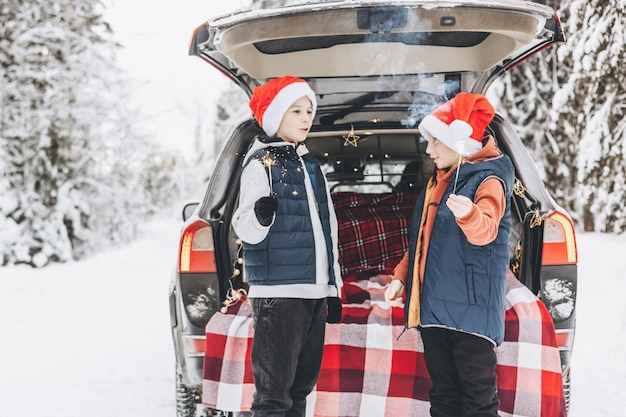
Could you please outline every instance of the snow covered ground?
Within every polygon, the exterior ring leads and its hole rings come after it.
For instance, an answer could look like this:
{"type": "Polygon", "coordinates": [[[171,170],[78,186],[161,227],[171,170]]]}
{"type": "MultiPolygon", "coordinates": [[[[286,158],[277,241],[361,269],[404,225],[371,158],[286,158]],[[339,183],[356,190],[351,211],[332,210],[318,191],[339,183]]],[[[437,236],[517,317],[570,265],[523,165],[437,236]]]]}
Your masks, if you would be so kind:
{"type": "Polygon", "coordinates": [[[0,361],[0,417],[148,417],[175,417],[174,392],[174,356],[169,326],[168,288],[170,274],[175,265],[176,247],[180,223],[172,220],[147,225],[137,242],[81,262],[52,266],[37,270],[26,267],[0,267],[0,322],[1,326],[0,361]]]}
{"type": "MultiPolygon", "coordinates": [[[[174,394],[174,359],[169,326],[167,294],[170,274],[175,263],[177,239],[181,223],[174,219],[167,219],[144,225],[140,239],[128,246],[107,252],[88,260],[36,270],[26,267],[0,267],[0,417],[175,417],[174,394]]],[[[578,298],[578,325],[573,360],[571,417],[622,417],[626,408],[626,397],[623,392],[626,381],[626,276],[626,235],[580,234],[578,238],[580,259],[578,298]]]]}

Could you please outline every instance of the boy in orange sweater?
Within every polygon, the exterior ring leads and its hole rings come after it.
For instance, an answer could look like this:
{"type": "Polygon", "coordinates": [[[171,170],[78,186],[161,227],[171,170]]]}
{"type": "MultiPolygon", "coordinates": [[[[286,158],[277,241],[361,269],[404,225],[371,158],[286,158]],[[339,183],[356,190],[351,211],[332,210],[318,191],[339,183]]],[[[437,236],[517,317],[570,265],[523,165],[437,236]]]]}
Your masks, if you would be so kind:
{"type": "Polygon", "coordinates": [[[514,169],[510,159],[499,151],[493,137],[485,135],[485,129],[494,117],[494,109],[485,97],[477,94],[460,93],[426,116],[419,126],[420,133],[428,140],[426,152],[438,168],[417,201],[413,217],[408,250],[394,271],[394,278],[384,294],[389,303],[397,302],[406,288],[405,318],[407,327],[419,329],[424,346],[425,361],[432,381],[430,395],[432,417],[498,416],[495,347],[502,343],[504,334],[506,275],[509,263],[508,238],[511,223],[509,203],[513,187],[514,169]]]}

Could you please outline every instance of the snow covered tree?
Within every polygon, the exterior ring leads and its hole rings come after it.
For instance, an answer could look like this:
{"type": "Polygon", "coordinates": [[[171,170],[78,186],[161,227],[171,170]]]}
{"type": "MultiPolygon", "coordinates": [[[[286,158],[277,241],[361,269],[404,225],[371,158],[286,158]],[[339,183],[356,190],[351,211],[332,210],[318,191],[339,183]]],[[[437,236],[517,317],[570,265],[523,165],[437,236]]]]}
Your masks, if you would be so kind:
{"type": "Polygon", "coordinates": [[[192,107],[195,112],[193,149],[197,151],[191,163],[187,168],[186,178],[191,179],[185,184],[186,188],[185,196],[192,195],[202,195],[207,184],[214,165],[221,150],[231,131],[249,112],[245,95],[239,88],[232,84],[223,88],[216,103],[208,107],[205,101],[199,101],[192,107]],[[213,118],[216,122],[207,123],[209,113],[213,113],[213,118]]]}
{"type": "MultiPolygon", "coordinates": [[[[540,174],[557,201],[570,211],[575,212],[576,194],[576,169],[577,141],[574,137],[563,138],[554,119],[553,107],[554,95],[570,76],[571,70],[569,63],[559,59],[559,50],[567,48],[567,44],[557,46],[553,46],[515,68],[493,86],[493,92],[497,97],[495,104],[498,111],[504,114],[513,126],[537,163],[540,174]]],[[[546,4],[556,9],[562,20],[567,20],[568,1],[557,0],[546,4]]]]}
{"type": "Polygon", "coordinates": [[[97,0],[62,0],[28,1],[6,0],[0,4],[0,25],[4,29],[0,36],[0,73],[2,89],[0,93],[0,148],[4,163],[0,167],[3,179],[0,183],[0,225],[3,231],[0,243],[0,263],[25,263],[40,267],[50,262],[61,262],[82,257],[113,242],[125,241],[132,237],[137,216],[148,214],[152,204],[140,174],[146,171],[143,156],[153,153],[149,144],[134,131],[132,119],[137,113],[125,107],[123,76],[115,66],[115,46],[110,40],[110,28],[102,18],[101,2],[97,0]]]}
{"type": "Polygon", "coordinates": [[[251,112],[248,107],[248,99],[240,88],[234,85],[225,88],[216,106],[217,120],[214,129],[214,140],[211,144],[206,155],[209,157],[210,163],[206,165],[212,167],[219,153],[230,133],[237,123],[244,119],[246,116],[250,116],[251,112]]]}
{"type": "Polygon", "coordinates": [[[9,190],[4,195],[2,213],[18,225],[21,233],[12,245],[11,253],[7,255],[11,261],[44,265],[48,260],[63,261],[72,258],[71,244],[65,224],[67,213],[56,209],[62,206],[67,209],[64,192],[67,178],[72,177],[77,165],[72,164],[74,150],[82,146],[82,132],[90,126],[81,124],[79,118],[72,110],[76,107],[79,92],[76,87],[84,77],[76,71],[72,58],[83,52],[88,44],[99,39],[93,32],[87,37],[72,28],[82,24],[84,5],[77,13],[69,10],[70,5],[51,2],[15,2],[3,3],[3,17],[9,20],[2,26],[11,28],[2,37],[7,48],[3,58],[2,135],[7,160],[9,190]]]}
{"type": "Polygon", "coordinates": [[[565,136],[570,136],[579,143],[576,163],[578,190],[575,198],[581,203],[577,208],[582,215],[585,230],[592,230],[604,232],[622,232],[626,230],[626,140],[626,71],[623,64],[626,58],[626,0],[607,1],[601,0],[586,1],[571,0],[569,21],[565,22],[569,33],[568,48],[560,50],[561,60],[571,63],[572,73],[556,94],[553,109],[558,130],[565,136]]]}
{"type": "Polygon", "coordinates": [[[548,50],[513,71],[493,88],[499,98],[498,109],[508,116],[538,163],[545,182],[559,203],[569,210],[576,222],[586,230],[621,232],[626,230],[626,212],[623,207],[626,196],[625,180],[626,172],[624,113],[626,71],[620,63],[624,60],[625,1],[621,0],[608,2],[602,1],[562,0],[547,3],[557,11],[562,20],[567,39],[565,44],[548,50]]]}

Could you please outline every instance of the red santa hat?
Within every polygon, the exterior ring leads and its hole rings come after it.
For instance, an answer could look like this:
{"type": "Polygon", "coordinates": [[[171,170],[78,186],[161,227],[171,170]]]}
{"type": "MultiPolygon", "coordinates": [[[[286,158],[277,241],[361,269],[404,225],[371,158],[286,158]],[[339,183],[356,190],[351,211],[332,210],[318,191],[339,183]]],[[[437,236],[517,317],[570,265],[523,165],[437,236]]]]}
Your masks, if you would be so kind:
{"type": "Polygon", "coordinates": [[[493,119],[495,112],[493,107],[484,95],[461,92],[426,116],[418,126],[420,132],[426,139],[435,138],[456,152],[464,156],[470,156],[482,148],[482,141],[487,126],[493,119]]]}
{"type": "Polygon", "coordinates": [[[310,99],[312,106],[312,117],[315,116],[317,104],[315,94],[305,80],[292,76],[283,76],[272,80],[255,88],[249,104],[249,106],[259,124],[270,137],[274,136],[277,132],[283,117],[285,113],[294,102],[304,96],[310,99]]]}

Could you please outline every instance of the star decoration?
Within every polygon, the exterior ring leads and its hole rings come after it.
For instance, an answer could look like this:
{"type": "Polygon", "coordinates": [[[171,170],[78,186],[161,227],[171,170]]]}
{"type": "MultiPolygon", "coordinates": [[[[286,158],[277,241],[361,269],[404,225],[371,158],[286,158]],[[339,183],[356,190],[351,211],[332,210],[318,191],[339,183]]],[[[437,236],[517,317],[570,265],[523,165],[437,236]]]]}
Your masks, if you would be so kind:
{"type": "Polygon", "coordinates": [[[353,126],[351,124],[351,129],[349,133],[347,135],[343,135],[344,140],[345,139],[344,143],[344,147],[350,145],[354,146],[355,148],[359,145],[358,144],[357,142],[360,138],[361,137],[355,134],[353,126]]]}

